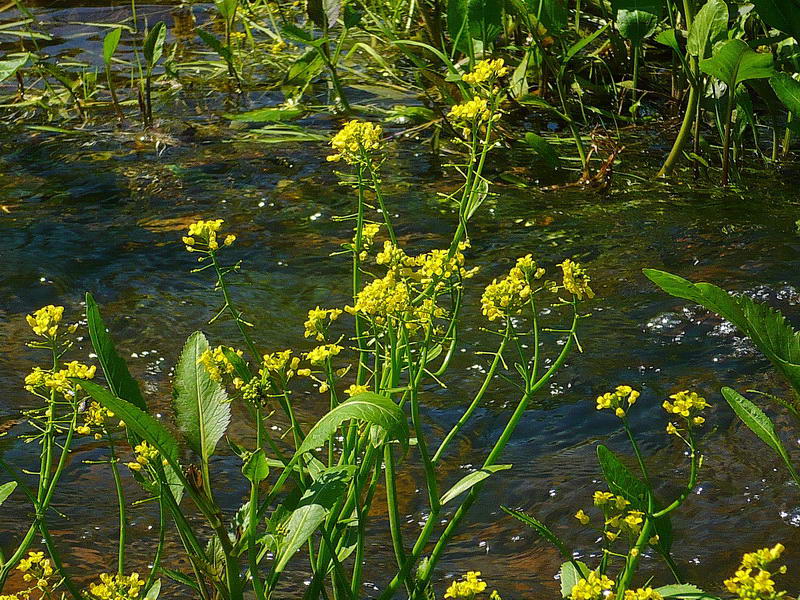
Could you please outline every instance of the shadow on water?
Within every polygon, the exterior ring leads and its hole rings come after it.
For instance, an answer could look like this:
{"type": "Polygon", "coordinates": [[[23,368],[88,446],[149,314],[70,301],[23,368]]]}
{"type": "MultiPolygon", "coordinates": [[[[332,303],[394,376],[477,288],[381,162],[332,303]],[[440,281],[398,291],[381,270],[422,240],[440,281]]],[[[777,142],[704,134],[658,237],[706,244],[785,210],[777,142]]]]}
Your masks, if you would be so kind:
{"type": "MultiPolygon", "coordinates": [[[[532,512],[550,525],[586,558],[594,556],[596,534],[578,528],[573,515],[599,486],[595,447],[601,441],[622,452],[627,452],[617,420],[594,409],[594,396],[624,382],[644,391],[633,418],[654,471],[668,496],[687,475],[686,456],[664,432],[661,400],[677,389],[694,388],[712,401],[700,487],[684,507],[676,532],[675,556],[691,580],[712,591],[731,573],[742,551],[779,541],[795,552],[800,540],[800,497],[774,459],[731,416],[718,392],[722,384],[786,393],[754,348],[717,317],[657,293],[641,274],[641,267],[661,268],[763,298],[797,319],[796,267],[800,244],[795,224],[800,212],[792,185],[764,173],[745,183],[747,192],[649,185],[629,175],[661,154],[623,155],[613,190],[603,197],[571,191],[547,193],[500,184],[470,227],[472,246],[467,260],[481,268],[468,301],[463,341],[447,389],[427,390],[424,417],[433,433],[449,429],[480,382],[486,359],[472,352],[490,348],[494,340],[482,331],[478,290],[521,255],[531,253],[552,270],[563,257],[577,257],[589,267],[598,294],[581,334],[583,349],[529,410],[503,460],[515,468],[494,477],[441,565],[440,581],[468,569],[478,569],[507,598],[553,597],[559,558],[551,547],[498,510],[501,503],[532,512]]],[[[222,217],[239,238],[228,254],[245,265],[235,298],[257,323],[256,338],[264,349],[307,348],[301,334],[306,311],[317,305],[338,306],[348,302],[348,260],[332,255],[350,235],[349,225],[331,219],[351,211],[352,195],[324,160],[325,144],[268,145],[234,140],[226,122],[206,116],[167,113],[161,127],[171,136],[158,152],[129,133],[65,136],[10,127],[0,140],[0,235],[3,249],[0,264],[0,385],[3,390],[0,450],[8,461],[28,468],[35,464],[36,446],[24,443],[18,414],[35,400],[21,389],[21,379],[42,357],[23,345],[29,333],[23,315],[47,303],[64,304],[73,319],[82,314],[83,292],[91,289],[155,412],[169,413],[170,374],[186,335],[201,327],[216,344],[235,340],[230,323],[205,325],[219,306],[204,277],[190,274],[194,259],[181,248],[180,235],[197,218],[222,217]],[[188,120],[209,121],[203,134],[180,137],[188,120]]],[[[51,526],[75,572],[108,570],[114,562],[116,523],[109,470],[88,462],[103,458],[103,451],[90,439],[77,444],[57,495],[51,526]]],[[[437,194],[456,184],[419,142],[400,138],[391,148],[384,175],[401,242],[418,252],[442,245],[456,223],[456,214],[437,194]]],[[[447,459],[447,484],[480,462],[499,429],[512,391],[500,382],[447,459]]],[[[247,495],[236,458],[223,447],[212,468],[220,483],[222,504],[233,512],[247,495]]],[[[406,467],[400,475],[401,510],[408,532],[418,530],[426,518],[419,474],[406,467]]],[[[132,510],[131,560],[145,569],[158,517],[146,503],[132,510]]],[[[10,548],[28,522],[30,508],[17,493],[2,508],[0,544],[10,548]]],[[[374,537],[367,582],[379,585],[394,559],[388,537],[374,537]]],[[[307,389],[299,403],[306,425],[324,411],[325,399],[307,389]]],[[[75,2],[48,3],[45,17],[67,22],[75,2]]],[[[284,597],[296,597],[304,587],[305,573],[294,573],[287,581],[284,597]]],[[[240,414],[229,432],[233,439],[250,439],[253,434],[240,414]]],[[[186,567],[175,540],[168,555],[171,567],[186,567]]],[[[643,565],[662,584],[664,571],[653,559],[643,565]]],[[[307,124],[325,131],[334,125],[322,117],[307,124]]],[[[84,357],[90,350],[84,336],[74,351],[84,357]]],[[[371,527],[382,531],[385,516],[376,512],[371,527]]],[[[133,481],[127,482],[131,499],[143,498],[133,481]]],[[[106,10],[81,2],[82,15],[106,10]]],[[[800,569],[790,569],[789,584],[800,584],[800,569]]],[[[267,93],[250,100],[271,102],[267,93]]],[[[798,441],[786,440],[797,455],[798,441]]]]}

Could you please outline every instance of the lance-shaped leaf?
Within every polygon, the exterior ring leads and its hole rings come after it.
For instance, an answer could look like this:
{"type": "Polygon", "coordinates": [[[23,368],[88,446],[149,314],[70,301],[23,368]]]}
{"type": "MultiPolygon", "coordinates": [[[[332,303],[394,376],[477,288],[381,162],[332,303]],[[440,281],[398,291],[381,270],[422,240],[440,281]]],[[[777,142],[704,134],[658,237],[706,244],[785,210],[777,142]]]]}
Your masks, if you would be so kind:
{"type": "Polygon", "coordinates": [[[110,65],[111,60],[118,46],[121,37],[122,29],[119,27],[108,32],[104,38],[103,43],[103,58],[104,62],[107,66],[110,65]]]}
{"type": "Polygon", "coordinates": [[[386,441],[397,441],[406,446],[408,442],[408,429],[406,417],[402,410],[390,399],[372,392],[366,392],[355,395],[333,409],[320,419],[314,426],[298,449],[293,462],[301,455],[323,445],[337,430],[342,423],[353,419],[365,421],[373,425],[377,425],[386,432],[386,441]]]}
{"type": "Polygon", "coordinates": [[[309,18],[318,28],[323,29],[329,28],[335,25],[340,13],[342,0],[308,0],[307,5],[307,13],[309,18]]]}
{"type": "Polygon", "coordinates": [[[145,39],[143,47],[143,53],[148,66],[151,68],[159,61],[163,53],[163,47],[166,36],[166,26],[163,21],[158,21],[148,33],[145,39]]]}
{"type": "Polygon", "coordinates": [[[229,425],[231,409],[227,394],[221,384],[213,379],[201,361],[201,355],[210,348],[202,332],[195,332],[188,338],[178,362],[174,384],[174,402],[178,426],[189,445],[202,459],[205,464],[213,454],[218,443],[229,425]]]}
{"type": "Polygon", "coordinates": [[[699,588],[691,584],[673,584],[659,587],[655,591],[659,593],[663,598],[673,598],[683,600],[719,600],[717,596],[706,593],[699,588]]]}
{"type": "Polygon", "coordinates": [[[285,535],[281,540],[275,559],[274,573],[277,574],[283,571],[291,557],[303,546],[325,520],[331,508],[339,500],[346,489],[356,467],[350,465],[329,468],[316,479],[302,497],[297,507],[285,523],[285,535]]]}
{"type": "Polygon", "coordinates": [[[787,73],[779,73],[769,79],[770,85],[778,98],[785,105],[788,110],[796,115],[800,115],[800,83],[787,73]]]}
{"type": "Polygon", "coordinates": [[[709,0],[698,12],[693,21],[688,33],[687,48],[688,53],[701,59],[705,58],[711,53],[711,49],[716,42],[724,39],[727,33],[728,13],[728,8],[724,0],[709,0]]]}
{"type": "Polygon", "coordinates": [[[513,466],[509,464],[502,464],[482,468],[472,472],[463,477],[446,492],[442,496],[440,502],[443,505],[465,492],[489,477],[493,474],[499,471],[510,469],[513,466]]]}
{"type": "Polygon", "coordinates": [[[91,341],[110,389],[113,394],[131,403],[142,411],[147,411],[146,403],[141,393],[138,383],[131,375],[125,361],[119,356],[112,339],[101,316],[98,306],[91,294],[86,293],[86,313],[91,341]]]}
{"type": "Polygon", "coordinates": [[[17,486],[17,481],[12,481],[4,484],[0,486],[0,506],[13,492],[17,486]]]}

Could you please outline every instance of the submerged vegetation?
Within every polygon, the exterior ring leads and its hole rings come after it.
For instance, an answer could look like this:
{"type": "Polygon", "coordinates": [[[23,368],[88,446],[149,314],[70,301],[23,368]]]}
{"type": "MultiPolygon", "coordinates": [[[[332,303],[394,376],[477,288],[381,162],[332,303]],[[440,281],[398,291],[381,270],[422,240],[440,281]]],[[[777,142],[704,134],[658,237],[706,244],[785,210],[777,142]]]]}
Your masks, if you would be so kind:
{"type": "MultiPolygon", "coordinates": [[[[580,330],[602,290],[580,253],[563,252],[558,262],[544,261],[532,247],[504,267],[476,267],[471,234],[474,217],[485,208],[497,179],[525,187],[534,176],[510,172],[517,156],[539,157],[525,168],[563,170],[560,184],[607,190],[627,136],[656,127],[670,133],[652,177],[674,177],[679,164],[729,185],[757,160],[771,167],[790,158],[800,101],[797,72],[800,3],[771,1],[567,0],[309,0],[305,3],[217,0],[212,4],[172,6],[172,24],[143,17],[135,4],[120,23],[83,24],[103,32],[98,60],[83,63],[47,54],[48,25],[22,3],[14,5],[18,19],[0,29],[18,45],[0,63],[7,123],[36,132],[95,135],[107,125],[157,141],[162,110],[198,92],[225,102],[224,120],[260,125],[247,131],[260,142],[309,141],[323,137],[303,117],[327,113],[341,120],[330,138],[327,160],[352,202],[335,220],[349,229],[333,259],[345,257],[349,266],[347,303],[308,303],[306,321],[285,324],[297,334],[291,347],[264,347],[256,331],[282,314],[257,312],[239,294],[244,272],[255,267],[231,254],[246,235],[214,213],[195,220],[173,237],[196,262],[192,273],[219,305],[206,323],[227,322],[234,336],[210,340],[201,330],[190,334],[174,367],[169,415],[155,410],[129,369],[91,293],[85,294],[85,316],[51,303],[27,315],[26,344],[42,358],[21,384],[37,403],[22,414],[24,441],[37,448],[38,465],[32,469],[1,457],[0,503],[22,494],[32,514],[26,532],[0,553],[0,600],[123,600],[180,597],[222,600],[285,598],[292,573],[305,578],[298,598],[510,599],[468,564],[444,586],[441,565],[488,483],[513,467],[503,460],[528,409],[545,396],[585,343],[580,330]],[[53,502],[78,444],[91,439],[114,486],[116,561],[112,572],[83,576],[62,559],[61,542],[50,517],[61,513],[53,502]],[[458,217],[441,248],[419,247],[398,232],[396,218],[406,209],[387,194],[383,178],[392,141],[383,129],[427,137],[459,184],[441,198],[458,217]],[[466,376],[459,363],[467,306],[474,306],[489,344],[470,349],[482,380],[453,423],[433,428],[425,413],[427,398],[466,376]],[[503,398],[499,429],[485,432],[465,474],[455,479],[445,460],[491,398],[503,398]],[[132,553],[130,538],[135,507],[157,506],[158,528],[148,533],[148,556],[132,553]],[[425,505],[417,530],[405,528],[399,482],[412,478],[425,505]],[[410,91],[418,101],[401,106],[363,100],[364,88],[378,95],[410,91]],[[322,397],[327,408],[309,423],[298,416],[310,393],[322,397]],[[280,101],[253,109],[248,98],[256,90],[273,90],[280,101]],[[224,502],[234,479],[249,489],[233,509],[224,502]],[[379,563],[373,548],[385,543],[391,548],[391,564],[379,563]],[[145,498],[132,503],[125,481],[136,482],[145,498]],[[78,344],[88,335],[91,353],[78,344]]],[[[625,382],[601,381],[593,406],[619,425],[630,452],[597,444],[599,484],[586,505],[569,507],[578,536],[591,532],[598,551],[583,556],[540,518],[508,505],[501,509],[554,547],[563,560],[559,574],[561,597],[573,600],[646,600],[731,597],[766,600],[790,597],[782,588],[784,546],[776,541],[743,555],[737,570],[717,576],[718,589],[704,591],[688,580],[675,549],[685,502],[698,490],[706,450],[707,412],[715,402],[681,382],[666,382],[670,392],[660,399],[625,382]],[[648,427],[668,437],[686,481],[660,482],[640,438],[648,427]],[[667,417],[652,426],[636,415],[643,403],[660,404],[667,417]],[[658,564],[658,577],[642,570],[642,559],[658,564]]],[[[777,427],[760,406],[770,404],[800,419],[800,336],[779,312],[752,299],[649,268],[644,275],[670,295],[702,305],[742,331],[788,381],[796,396],[788,400],[765,392],[720,390],[733,412],[781,461],[797,486],[800,478],[777,427]]]]}

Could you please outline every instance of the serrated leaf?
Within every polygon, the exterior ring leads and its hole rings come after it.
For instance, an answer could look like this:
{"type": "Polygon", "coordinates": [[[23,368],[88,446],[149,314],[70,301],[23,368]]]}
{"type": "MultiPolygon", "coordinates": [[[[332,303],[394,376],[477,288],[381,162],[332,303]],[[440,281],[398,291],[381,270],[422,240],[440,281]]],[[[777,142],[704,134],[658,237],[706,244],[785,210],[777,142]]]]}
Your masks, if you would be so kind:
{"type": "Polygon", "coordinates": [[[103,60],[106,65],[110,64],[112,58],[118,46],[121,36],[122,30],[120,27],[113,29],[106,34],[103,41],[103,60]]]}
{"type": "Polygon", "coordinates": [[[779,73],[770,78],[769,83],[778,98],[786,107],[791,112],[796,115],[800,115],[800,83],[787,73],[779,73]]]}
{"type": "Polygon", "coordinates": [[[143,54],[147,63],[151,67],[155,65],[160,59],[163,53],[163,47],[166,36],[166,24],[159,20],[147,34],[143,47],[143,54]]]}
{"type": "Polygon", "coordinates": [[[408,445],[408,429],[406,416],[402,410],[390,399],[372,392],[366,392],[355,395],[333,409],[321,418],[314,426],[298,449],[296,457],[323,445],[337,430],[342,423],[355,419],[365,421],[373,425],[379,425],[386,433],[386,441],[398,441],[404,445],[408,445]]]}
{"type": "Polygon", "coordinates": [[[543,538],[558,548],[565,557],[569,556],[566,546],[560,538],[545,524],[532,516],[520,511],[501,506],[502,510],[533,529],[543,538]]]}
{"type": "Polygon", "coordinates": [[[580,561],[567,561],[561,565],[559,573],[561,594],[563,598],[569,598],[574,587],[580,580],[587,577],[590,571],[587,565],[580,561]]]}
{"type": "Polygon", "coordinates": [[[794,478],[798,479],[797,474],[785,448],[775,430],[774,425],[768,416],[755,404],[731,388],[725,387],[721,391],[726,400],[740,420],[781,458],[794,478]]]}
{"type": "Polygon", "coordinates": [[[279,573],[283,571],[289,561],[298,549],[303,546],[325,520],[331,508],[340,498],[346,489],[356,467],[350,465],[327,468],[302,496],[298,505],[285,523],[284,527],[286,532],[279,542],[279,547],[275,557],[274,573],[279,573]]]}
{"type": "Polygon", "coordinates": [[[13,492],[17,486],[17,481],[12,481],[4,484],[0,485],[0,506],[13,492]]]}
{"type": "Polygon", "coordinates": [[[504,464],[502,465],[495,465],[479,469],[463,477],[446,492],[441,496],[440,504],[443,505],[447,503],[489,477],[493,474],[499,471],[510,469],[513,465],[509,464],[504,464]]]}
{"type": "Polygon", "coordinates": [[[687,48],[688,53],[701,59],[705,58],[711,53],[711,49],[716,42],[725,38],[727,32],[728,14],[728,8],[724,0],[709,0],[698,12],[693,21],[688,33],[687,48]]]}
{"type": "Polygon", "coordinates": [[[195,332],[188,338],[177,364],[174,385],[174,402],[177,424],[190,447],[206,462],[213,454],[217,444],[224,434],[230,422],[231,407],[226,393],[220,382],[213,380],[200,360],[201,356],[209,347],[205,336],[200,332],[195,332]]]}
{"type": "Polygon", "coordinates": [[[654,589],[664,598],[676,598],[682,600],[719,600],[716,596],[708,594],[692,584],[671,584],[654,589]]]}
{"type": "Polygon", "coordinates": [[[118,397],[128,401],[141,410],[147,412],[147,407],[136,380],[132,377],[125,361],[119,356],[112,339],[101,316],[99,308],[92,295],[87,292],[86,297],[86,313],[90,338],[111,392],[118,397]]]}
{"type": "Polygon", "coordinates": [[[611,492],[625,498],[636,508],[640,510],[647,510],[649,491],[646,485],[637,477],[604,445],[599,445],[596,450],[603,474],[611,492]]]}

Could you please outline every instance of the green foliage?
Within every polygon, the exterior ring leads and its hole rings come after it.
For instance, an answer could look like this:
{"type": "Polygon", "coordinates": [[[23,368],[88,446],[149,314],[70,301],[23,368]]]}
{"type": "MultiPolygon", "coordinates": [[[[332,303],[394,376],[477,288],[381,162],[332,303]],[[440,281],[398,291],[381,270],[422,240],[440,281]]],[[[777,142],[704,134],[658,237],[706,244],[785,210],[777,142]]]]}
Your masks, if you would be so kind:
{"type": "Polygon", "coordinates": [[[724,0],[709,0],[697,13],[688,32],[686,48],[688,53],[703,60],[710,55],[715,44],[726,37],[728,25],[728,8],[724,0]]]}
{"type": "Polygon", "coordinates": [[[510,469],[513,465],[507,464],[505,465],[492,465],[472,472],[462,478],[457,482],[444,494],[440,500],[441,506],[447,503],[486,479],[496,472],[510,469]]]}
{"type": "Polygon", "coordinates": [[[734,39],[721,44],[714,52],[711,58],[701,60],[699,64],[702,71],[726,83],[731,91],[742,82],[753,79],[768,78],[774,74],[773,59],[771,54],[754,52],[743,40],[734,39]]]}

